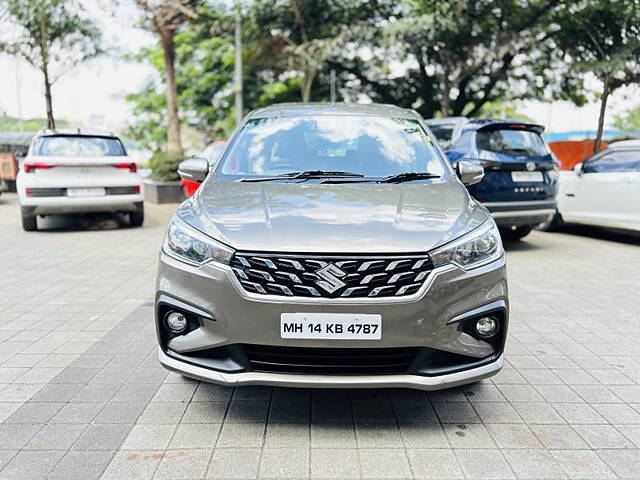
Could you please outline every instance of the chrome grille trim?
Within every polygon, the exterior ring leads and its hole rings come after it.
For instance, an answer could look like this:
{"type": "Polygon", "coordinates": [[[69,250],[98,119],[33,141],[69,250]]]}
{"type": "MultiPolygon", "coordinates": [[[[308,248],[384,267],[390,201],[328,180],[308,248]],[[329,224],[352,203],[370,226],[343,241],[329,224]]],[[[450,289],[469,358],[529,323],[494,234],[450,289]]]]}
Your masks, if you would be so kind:
{"type": "Polygon", "coordinates": [[[260,296],[345,299],[386,298],[408,297],[417,293],[429,277],[433,268],[427,255],[356,256],[344,255],[309,255],[275,254],[236,252],[231,264],[231,269],[235,277],[248,293],[260,296]]]}

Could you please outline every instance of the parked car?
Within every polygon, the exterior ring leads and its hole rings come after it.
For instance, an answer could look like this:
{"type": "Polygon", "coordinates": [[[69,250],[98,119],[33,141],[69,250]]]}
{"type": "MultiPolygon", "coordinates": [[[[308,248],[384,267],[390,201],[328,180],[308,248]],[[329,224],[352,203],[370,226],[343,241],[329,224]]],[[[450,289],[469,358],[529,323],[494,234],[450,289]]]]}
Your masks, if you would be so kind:
{"type": "Polygon", "coordinates": [[[143,193],[143,183],[137,172],[137,166],[127,155],[125,148],[118,137],[108,134],[82,132],[78,130],[42,130],[34,137],[17,177],[17,186],[24,230],[30,231],[37,230],[37,216],[68,213],[122,212],[128,214],[132,226],[141,226],[144,220],[143,193]]]}
{"type": "Polygon", "coordinates": [[[560,187],[558,197],[557,211],[551,221],[540,226],[544,230],[553,230],[562,222],[574,223],[628,230],[640,231],[640,140],[627,140],[611,143],[609,148],[594,155],[583,162],[578,164],[571,170],[560,172],[560,187]]]}
{"type": "Polygon", "coordinates": [[[448,148],[451,143],[457,139],[461,135],[463,127],[469,120],[465,117],[443,117],[439,118],[424,120],[438,141],[439,145],[444,149],[448,148]]]}
{"type": "Polygon", "coordinates": [[[155,313],[161,365],[183,375],[210,382],[233,385],[258,384],[303,387],[403,387],[438,389],[472,382],[496,374],[502,367],[508,317],[508,304],[504,254],[497,226],[485,208],[471,198],[463,184],[472,184],[482,177],[482,166],[460,161],[454,171],[417,113],[391,106],[330,104],[285,104],[254,111],[246,117],[214,170],[206,159],[186,159],[178,169],[183,178],[203,183],[192,198],[182,203],[170,222],[159,260],[155,313]]]}
{"type": "Polygon", "coordinates": [[[518,240],[530,233],[533,227],[549,220],[555,211],[558,173],[558,165],[541,135],[545,127],[538,125],[514,120],[470,119],[463,124],[458,136],[454,133],[451,144],[444,151],[452,164],[464,160],[483,166],[485,175],[481,182],[469,187],[469,193],[490,211],[501,231],[502,237],[507,240],[518,240]]]}

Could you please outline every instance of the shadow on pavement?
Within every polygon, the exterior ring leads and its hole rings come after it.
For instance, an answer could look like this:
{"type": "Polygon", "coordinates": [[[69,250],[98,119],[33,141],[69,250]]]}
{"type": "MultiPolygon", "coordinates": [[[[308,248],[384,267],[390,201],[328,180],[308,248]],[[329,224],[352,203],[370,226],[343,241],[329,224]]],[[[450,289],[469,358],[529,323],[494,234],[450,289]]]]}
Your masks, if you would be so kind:
{"type": "Polygon", "coordinates": [[[88,214],[84,215],[51,215],[38,218],[38,231],[57,232],[84,231],[107,230],[112,230],[124,227],[129,227],[129,220],[124,215],[116,214],[88,214]]]}
{"type": "Polygon", "coordinates": [[[640,233],[629,231],[625,231],[578,225],[564,225],[558,228],[557,232],[548,232],[548,234],[561,233],[575,235],[590,238],[634,245],[640,245],[640,233]]]}

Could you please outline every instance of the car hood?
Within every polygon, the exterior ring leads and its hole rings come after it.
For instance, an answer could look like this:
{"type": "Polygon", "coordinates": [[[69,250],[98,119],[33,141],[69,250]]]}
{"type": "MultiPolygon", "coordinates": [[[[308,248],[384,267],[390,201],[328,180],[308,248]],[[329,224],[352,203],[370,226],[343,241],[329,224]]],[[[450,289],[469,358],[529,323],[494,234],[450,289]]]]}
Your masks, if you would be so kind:
{"type": "Polygon", "coordinates": [[[177,215],[196,229],[238,250],[268,252],[325,253],[414,253],[423,252],[454,239],[478,226],[489,218],[487,211],[471,198],[463,185],[456,181],[437,181],[432,183],[408,184],[347,183],[337,184],[295,183],[256,183],[213,180],[202,185],[197,194],[179,207],[177,215]]]}

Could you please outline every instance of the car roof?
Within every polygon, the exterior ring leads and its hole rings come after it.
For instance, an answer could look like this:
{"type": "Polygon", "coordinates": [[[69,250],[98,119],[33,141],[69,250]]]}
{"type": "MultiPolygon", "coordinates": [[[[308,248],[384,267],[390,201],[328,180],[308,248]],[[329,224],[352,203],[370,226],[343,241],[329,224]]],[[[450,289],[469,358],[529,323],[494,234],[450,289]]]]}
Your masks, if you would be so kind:
{"type": "Polygon", "coordinates": [[[381,104],[329,103],[312,102],[308,103],[282,103],[252,111],[247,118],[261,118],[287,116],[333,115],[358,116],[375,116],[414,119],[422,119],[419,115],[412,110],[398,107],[393,105],[381,104]]]}
{"type": "Polygon", "coordinates": [[[640,139],[629,139],[627,140],[622,140],[609,143],[607,149],[619,149],[636,148],[640,148],[640,139]]]}
{"type": "Polygon", "coordinates": [[[544,130],[545,126],[534,123],[515,119],[472,118],[465,125],[464,129],[469,130],[494,129],[501,126],[508,127],[512,125],[516,125],[526,130],[531,130],[541,134],[544,130]]]}
{"type": "Polygon", "coordinates": [[[119,138],[113,132],[109,132],[94,130],[88,130],[77,128],[65,128],[63,129],[45,129],[38,132],[37,135],[39,137],[50,136],[57,136],[61,135],[68,136],[79,136],[96,137],[119,138]]]}
{"type": "Polygon", "coordinates": [[[430,125],[451,124],[455,124],[465,122],[469,120],[465,117],[459,116],[458,117],[453,116],[449,117],[444,117],[425,119],[425,122],[430,125]]]}

